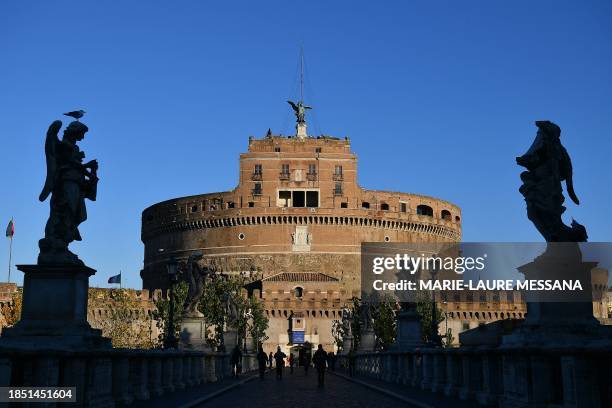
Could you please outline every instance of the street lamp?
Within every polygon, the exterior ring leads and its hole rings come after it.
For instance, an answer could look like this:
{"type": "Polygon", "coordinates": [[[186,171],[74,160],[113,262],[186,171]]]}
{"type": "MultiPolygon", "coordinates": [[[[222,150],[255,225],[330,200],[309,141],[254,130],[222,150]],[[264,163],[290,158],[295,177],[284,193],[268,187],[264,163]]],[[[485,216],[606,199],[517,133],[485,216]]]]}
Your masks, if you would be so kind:
{"type": "Polygon", "coordinates": [[[165,340],[164,341],[164,349],[174,348],[178,348],[178,339],[176,338],[174,324],[174,286],[178,280],[178,264],[174,257],[171,257],[168,261],[166,266],[167,268],[167,272],[170,285],[169,304],[168,327],[165,340]]]}

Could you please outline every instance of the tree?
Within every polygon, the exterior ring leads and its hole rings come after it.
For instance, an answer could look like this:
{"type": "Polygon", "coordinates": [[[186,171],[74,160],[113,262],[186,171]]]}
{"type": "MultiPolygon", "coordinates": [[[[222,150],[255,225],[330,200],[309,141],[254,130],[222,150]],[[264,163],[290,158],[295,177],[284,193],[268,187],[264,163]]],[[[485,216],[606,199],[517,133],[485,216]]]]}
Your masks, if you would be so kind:
{"type": "Polygon", "coordinates": [[[151,325],[151,321],[132,291],[128,289],[119,289],[101,290],[97,288],[89,288],[89,308],[96,307],[106,308],[108,312],[104,319],[96,320],[93,324],[102,330],[102,335],[111,339],[113,347],[120,348],[133,348],[146,349],[151,348],[155,345],[150,336],[151,325]]]}
{"type": "Polygon", "coordinates": [[[377,303],[373,304],[374,307],[372,315],[374,321],[373,326],[376,337],[378,349],[387,350],[395,341],[397,333],[397,322],[396,318],[397,304],[393,298],[389,297],[385,297],[377,301],[377,303]]]}
{"type": "Polygon", "coordinates": [[[343,347],[345,332],[345,328],[341,320],[333,320],[332,323],[332,336],[339,350],[343,347]]]}
{"type": "Polygon", "coordinates": [[[2,304],[1,311],[2,316],[4,320],[3,322],[3,327],[11,327],[15,325],[20,319],[21,315],[22,304],[22,300],[23,288],[17,288],[17,291],[11,295],[11,301],[7,303],[2,304]]]}
{"type": "Polygon", "coordinates": [[[253,344],[255,351],[268,337],[266,334],[269,324],[269,320],[265,314],[264,306],[263,302],[254,297],[249,299],[249,305],[251,312],[252,319],[251,320],[251,324],[249,332],[253,340],[253,344]]]}
{"type": "MultiPolygon", "coordinates": [[[[427,292],[421,292],[417,293],[416,304],[416,312],[420,318],[421,322],[421,328],[422,340],[429,343],[432,329],[432,305],[431,294],[427,292]]],[[[444,320],[442,312],[436,305],[435,312],[435,319],[438,324],[444,320]]]]}
{"type": "MultiPolygon", "coordinates": [[[[169,323],[169,317],[170,301],[169,297],[170,291],[168,291],[168,295],[166,298],[160,297],[154,300],[156,309],[153,313],[153,317],[156,321],[156,325],[160,330],[158,341],[158,347],[162,344],[168,333],[169,323]]],[[[183,307],[188,291],[188,283],[181,281],[174,285],[174,317],[173,315],[175,337],[180,338],[180,328],[183,317],[183,307]]]]}

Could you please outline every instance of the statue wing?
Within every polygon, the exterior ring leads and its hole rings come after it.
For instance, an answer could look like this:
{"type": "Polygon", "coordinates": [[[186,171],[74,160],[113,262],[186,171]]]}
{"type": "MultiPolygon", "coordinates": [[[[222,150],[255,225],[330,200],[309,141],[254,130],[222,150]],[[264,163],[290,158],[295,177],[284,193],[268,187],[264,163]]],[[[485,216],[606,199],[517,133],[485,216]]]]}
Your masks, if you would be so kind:
{"type": "Polygon", "coordinates": [[[292,106],[293,110],[297,112],[298,110],[298,106],[293,102],[289,100],[287,102],[292,106]]]}
{"type": "Polygon", "coordinates": [[[574,190],[573,185],[573,170],[571,160],[569,155],[566,150],[562,145],[562,156],[560,164],[560,168],[561,178],[566,180],[566,185],[568,194],[571,199],[575,204],[579,205],[579,200],[574,190]]]}
{"type": "Polygon", "coordinates": [[[312,107],[304,105],[303,108],[306,109],[312,109],[312,107]]]}
{"type": "Polygon", "coordinates": [[[45,151],[47,170],[46,180],[43,188],[39,196],[39,201],[44,201],[51,193],[55,185],[57,174],[57,156],[56,158],[57,145],[59,144],[58,133],[62,125],[62,121],[56,120],[50,126],[47,132],[45,143],[45,151]]]}

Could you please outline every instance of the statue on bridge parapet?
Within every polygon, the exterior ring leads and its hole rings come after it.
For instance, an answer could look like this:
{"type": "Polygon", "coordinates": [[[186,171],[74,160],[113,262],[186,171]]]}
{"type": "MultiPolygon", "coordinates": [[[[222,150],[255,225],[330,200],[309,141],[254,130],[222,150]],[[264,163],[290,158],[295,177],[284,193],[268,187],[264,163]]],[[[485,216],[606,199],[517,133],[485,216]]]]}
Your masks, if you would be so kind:
{"type": "Polygon", "coordinates": [[[181,265],[186,280],[188,284],[188,292],[183,305],[184,316],[192,318],[203,318],[204,316],[198,309],[200,300],[204,292],[206,280],[209,276],[213,276],[216,272],[216,265],[212,264],[202,267],[199,263],[203,256],[202,252],[198,252],[189,256],[185,264],[181,265]]]}
{"type": "Polygon", "coordinates": [[[561,217],[566,208],[562,205],[564,201],[562,185],[562,181],[565,181],[569,197],[578,205],[579,201],[573,187],[571,159],[560,141],[561,128],[550,121],[535,121],[538,131],[535,139],[528,151],[523,155],[516,158],[517,164],[528,169],[521,174],[522,185],[519,190],[524,197],[527,204],[527,211],[528,217],[543,236],[547,242],[586,242],[588,237],[585,227],[573,220],[570,227],[564,224],[561,217]]]}
{"type": "Polygon", "coordinates": [[[51,194],[50,205],[50,214],[45,229],[45,237],[39,241],[40,253],[38,259],[38,264],[63,264],[84,265],[76,254],[69,251],[68,246],[71,242],[81,240],[78,226],[87,219],[85,199],[96,201],[98,179],[97,175],[98,165],[96,159],[83,164],[85,154],[79,148],[76,142],[83,140],[88,127],[77,119],[69,124],[64,131],[63,138],[59,140],[58,133],[62,125],[61,121],[57,120],[52,123],[47,132],[45,146],[47,173],[45,184],[39,196],[39,201],[45,201],[51,194]]]}

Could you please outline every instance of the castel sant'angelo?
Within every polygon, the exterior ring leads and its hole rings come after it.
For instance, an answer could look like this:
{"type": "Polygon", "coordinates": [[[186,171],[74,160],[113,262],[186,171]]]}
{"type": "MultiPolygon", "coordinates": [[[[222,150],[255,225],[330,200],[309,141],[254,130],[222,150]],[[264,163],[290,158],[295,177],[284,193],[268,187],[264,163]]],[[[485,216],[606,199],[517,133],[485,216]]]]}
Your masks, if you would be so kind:
{"type": "Polygon", "coordinates": [[[144,210],[142,217],[142,240],[145,246],[144,268],[141,273],[144,290],[166,289],[168,282],[164,268],[169,258],[183,259],[200,250],[208,261],[213,260],[226,273],[251,273],[256,270],[261,276],[261,294],[270,323],[265,350],[288,344],[288,328],[303,331],[305,341],[332,348],[331,325],[351,298],[360,295],[360,247],[362,242],[458,242],[461,238],[461,211],[459,207],[441,199],[416,194],[364,189],[358,185],[357,160],[348,138],[308,135],[304,112],[307,107],[301,102],[293,105],[297,119],[296,134],[291,136],[274,135],[270,130],[262,139],[248,137],[248,152],[240,154],[239,179],[237,187],[230,191],[208,193],[172,199],[158,203],[144,210]]]}

